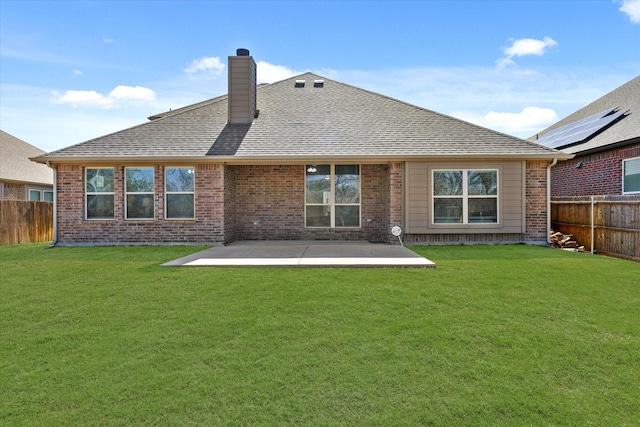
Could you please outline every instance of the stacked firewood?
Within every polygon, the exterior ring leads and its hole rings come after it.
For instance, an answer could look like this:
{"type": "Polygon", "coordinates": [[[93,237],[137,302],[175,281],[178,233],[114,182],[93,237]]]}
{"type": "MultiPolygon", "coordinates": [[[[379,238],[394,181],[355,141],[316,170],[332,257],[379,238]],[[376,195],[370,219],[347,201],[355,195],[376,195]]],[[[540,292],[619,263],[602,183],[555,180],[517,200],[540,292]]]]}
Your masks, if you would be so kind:
{"type": "Polygon", "coordinates": [[[580,245],[574,240],[572,235],[559,232],[552,230],[550,232],[550,238],[551,246],[564,250],[576,252],[585,252],[585,247],[580,245]]]}

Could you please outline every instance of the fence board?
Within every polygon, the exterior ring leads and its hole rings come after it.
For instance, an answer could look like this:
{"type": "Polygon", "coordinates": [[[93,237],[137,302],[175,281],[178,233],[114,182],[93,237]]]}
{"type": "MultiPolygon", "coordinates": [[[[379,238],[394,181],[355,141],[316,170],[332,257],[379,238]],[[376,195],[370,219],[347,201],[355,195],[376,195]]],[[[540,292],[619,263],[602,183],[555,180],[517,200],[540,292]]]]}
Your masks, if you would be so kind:
{"type": "MultiPolygon", "coordinates": [[[[640,195],[618,195],[614,196],[593,196],[593,204],[594,252],[640,261],[640,195]]],[[[568,234],[572,234],[579,244],[584,245],[587,250],[591,250],[591,207],[592,203],[590,195],[585,197],[552,197],[552,229],[568,234]]]]}
{"type": "Polygon", "coordinates": [[[52,241],[53,237],[53,203],[49,202],[43,202],[12,200],[0,200],[0,245],[42,242],[52,241]]]}

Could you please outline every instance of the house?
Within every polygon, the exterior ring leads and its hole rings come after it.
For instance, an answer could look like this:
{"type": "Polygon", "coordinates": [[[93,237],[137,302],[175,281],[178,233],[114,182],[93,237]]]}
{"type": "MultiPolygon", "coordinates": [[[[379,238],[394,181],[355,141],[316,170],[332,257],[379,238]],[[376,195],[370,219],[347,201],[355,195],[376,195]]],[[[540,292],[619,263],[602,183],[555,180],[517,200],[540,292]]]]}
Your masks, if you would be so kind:
{"type": "Polygon", "coordinates": [[[551,147],[570,154],[575,154],[574,158],[558,162],[551,170],[551,196],[578,196],[640,194],[640,75],[632,80],[600,98],[529,139],[547,147],[551,147]]]}
{"type": "Polygon", "coordinates": [[[43,201],[53,201],[53,170],[45,165],[32,162],[30,158],[44,154],[45,152],[5,132],[0,129],[0,199],[43,201]]]}
{"type": "Polygon", "coordinates": [[[61,245],[206,243],[217,245],[239,240],[362,240],[376,242],[398,242],[389,229],[400,225],[406,243],[545,243],[548,226],[547,168],[556,159],[569,159],[570,155],[308,72],[276,83],[256,85],[256,64],[247,49],[240,49],[228,61],[228,94],[150,117],[147,123],[36,157],[36,161],[53,165],[56,177],[56,243],[61,245]]]}

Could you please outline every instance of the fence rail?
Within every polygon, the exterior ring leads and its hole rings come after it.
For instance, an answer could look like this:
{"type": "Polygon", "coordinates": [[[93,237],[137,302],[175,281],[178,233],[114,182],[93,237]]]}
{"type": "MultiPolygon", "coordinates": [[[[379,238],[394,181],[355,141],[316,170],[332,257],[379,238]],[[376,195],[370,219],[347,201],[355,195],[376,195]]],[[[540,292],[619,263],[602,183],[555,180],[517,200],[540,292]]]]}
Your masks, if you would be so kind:
{"type": "Polygon", "coordinates": [[[0,200],[0,245],[42,242],[52,241],[53,237],[53,203],[49,202],[43,202],[12,200],[0,200]]]}
{"type": "Polygon", "coordinates": [[[552,197],[551,203],[552,229],[568,234],[572,234],[574,238],[580,245],[584,245],[587,250],[613,256],[640,261],[640,195],[623,195],[621,196],[592,196],[570,197],[552,197]]]}

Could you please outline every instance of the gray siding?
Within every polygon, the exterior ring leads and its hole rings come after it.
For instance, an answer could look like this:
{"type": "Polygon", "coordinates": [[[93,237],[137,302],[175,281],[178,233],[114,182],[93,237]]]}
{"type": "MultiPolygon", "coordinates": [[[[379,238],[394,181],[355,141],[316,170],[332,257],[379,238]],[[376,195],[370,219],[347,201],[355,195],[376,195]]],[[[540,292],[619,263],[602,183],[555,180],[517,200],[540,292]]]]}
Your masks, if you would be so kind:
{"type": "Polygon", "coordinates": [[[480,161],[478,162],[407,162],[406,167],[405,227],[407,234],[436,234],[517,233],[524,233],[525,229],[524,215],[525,211],[525,163],[520,161],[480,161]],[[433,224],[432,219],[432,196],[431,177],[433,169],[498,169],[498,224],[433,224]]]}

